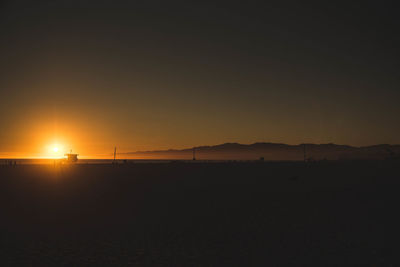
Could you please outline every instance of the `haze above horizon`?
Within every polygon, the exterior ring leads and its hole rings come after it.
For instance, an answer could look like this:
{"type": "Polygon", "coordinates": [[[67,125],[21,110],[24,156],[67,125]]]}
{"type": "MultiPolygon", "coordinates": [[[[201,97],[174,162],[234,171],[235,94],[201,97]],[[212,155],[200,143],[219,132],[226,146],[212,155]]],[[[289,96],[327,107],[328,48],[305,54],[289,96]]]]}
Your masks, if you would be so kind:
{"type": "Polygon", "coordinates": [[[56,157],[71,150],[82,155],[101,158],[112,153],[115,145],[121,153],[135,151],[177,149],[230,142],[245,143],[264,141],[289,144],[312,143],[332,143],[359,146],[400,143],[400,83],[398,72],[400,38],[397,32],[400,24],[394,3],[367,1],[359,2],[337,1],[328,5],[320,2],[286,1],[241,4],[212,2],[191,3],[182,1],[145,1],[141,3],[129,3],[125,1],[42,1],[41,2],[21,1],[2,1],[0,8],[2,33],[0,47],[0,157],[56,157]]]}

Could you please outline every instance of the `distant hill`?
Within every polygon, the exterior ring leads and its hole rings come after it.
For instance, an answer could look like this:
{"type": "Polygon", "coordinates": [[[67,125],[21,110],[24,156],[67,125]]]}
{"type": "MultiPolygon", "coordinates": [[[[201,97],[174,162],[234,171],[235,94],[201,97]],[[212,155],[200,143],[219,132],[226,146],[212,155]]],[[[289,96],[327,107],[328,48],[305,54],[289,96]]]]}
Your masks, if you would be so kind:
{"type": "MultiPolygon", "coordinates": [[[[303,152],[305,147],[307,159],[317,160],[364,159],[382,159],[400,156],[400,145],[395,145],[383,144],[371,146],[357,147],[345,145],[330,144],[308,144],[290,145],[278,143],[258,143],[250,144],[226,143],[213,146],[203,146],[195,147],[196,159],[202,160],[256,160],[263,156],[265,160],[303,160],[304,156],[303,152]]],[[[123,153],[119,154],[123,157],[129,158],[152,159],[192,159],[193,148],[178,150],[174,149],[153,151],[142,151],[123,153]]]]}

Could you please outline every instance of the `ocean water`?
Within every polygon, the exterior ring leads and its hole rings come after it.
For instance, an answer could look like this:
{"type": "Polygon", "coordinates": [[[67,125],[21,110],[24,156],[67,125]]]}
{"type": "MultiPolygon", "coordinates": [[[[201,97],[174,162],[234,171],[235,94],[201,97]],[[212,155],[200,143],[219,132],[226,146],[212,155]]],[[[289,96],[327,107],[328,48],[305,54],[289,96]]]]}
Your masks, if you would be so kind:
{"type": "MultiPolygon", "coordinates": [[[[16,165],[41,165],[64,164],[68,164],[65,160],[61,159],[0,159],[0,166],[3,165],[10,165],[10,164],[14,165],[14,161],[16,165]]],[[[72,164],[111,164],[113,163],[113,159],[80,159],[76,162],[72,164]]],[[[136,159],[134,160],[117,160],[115,161],[119,164],[128,163],[169,163],[172,161],[170,160],[154,160],[140,159],[136,159]]]]}

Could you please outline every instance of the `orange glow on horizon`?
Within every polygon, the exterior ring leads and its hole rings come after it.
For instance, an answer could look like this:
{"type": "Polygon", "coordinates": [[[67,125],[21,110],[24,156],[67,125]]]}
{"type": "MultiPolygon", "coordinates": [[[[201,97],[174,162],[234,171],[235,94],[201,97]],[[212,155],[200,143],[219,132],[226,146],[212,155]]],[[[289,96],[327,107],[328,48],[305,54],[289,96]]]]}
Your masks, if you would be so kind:
{"type": "Polygon", "coordinates": [[[42,156],[45,158],[48,158],[59,159],[64,157],[65,151],[64,146],[57,143],[54,144],[50,145],[49,144],[47,151],[49,152],[42,156]]]}

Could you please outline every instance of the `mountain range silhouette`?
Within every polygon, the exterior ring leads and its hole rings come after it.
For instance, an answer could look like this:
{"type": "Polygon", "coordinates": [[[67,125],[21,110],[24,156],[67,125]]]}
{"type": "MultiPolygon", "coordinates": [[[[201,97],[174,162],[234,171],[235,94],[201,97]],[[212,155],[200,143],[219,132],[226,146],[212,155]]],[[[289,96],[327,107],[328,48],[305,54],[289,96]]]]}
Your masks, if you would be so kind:
{"type": "Polygon", "coordinates": [[[400,151],[400,145],[381,144],[377,145],[359,147],[347,145],[340,145],[331,143],[325,144],[314,144],[310,143],[295,145],[291,145],[280,143],[257,142],[252,144],[226,143],[213,146],[200,146],[192,148],[182,149],[176,149],[128,152],[120,154],[128,157],[148,159],[191,159],[194,148],[197,159],[212,160],[256,160],[262,157],[266,160],[304,160],[304,156],[309,160],[342,160],[365,159],[391,159],[398,158],[400,151]]]}

